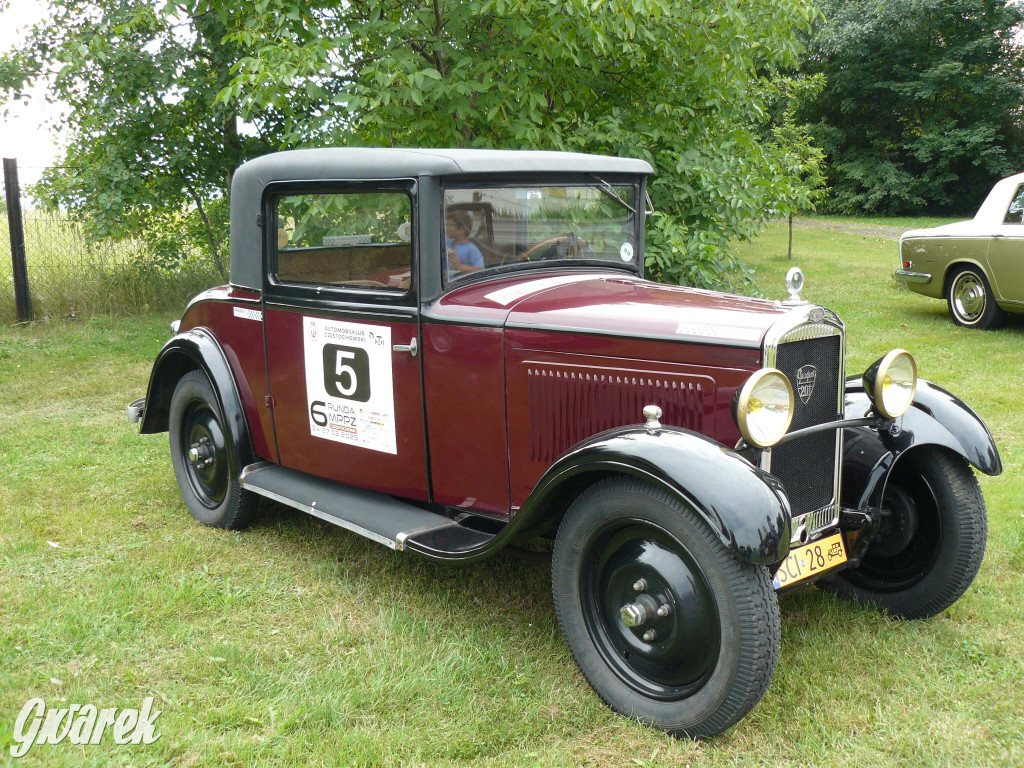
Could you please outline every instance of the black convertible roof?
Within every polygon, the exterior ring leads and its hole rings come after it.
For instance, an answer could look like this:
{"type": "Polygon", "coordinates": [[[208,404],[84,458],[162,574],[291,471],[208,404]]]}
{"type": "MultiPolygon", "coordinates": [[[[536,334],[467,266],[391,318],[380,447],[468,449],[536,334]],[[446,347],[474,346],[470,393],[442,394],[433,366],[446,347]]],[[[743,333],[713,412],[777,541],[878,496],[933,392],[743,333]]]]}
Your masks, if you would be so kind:
{"type": "Polygon", "coordinates": [[[648,162],[636,159],[566,152],[470,149],[364,148],[317,148],[272,153],[242,164],[233,177],[231,195],[231,280],[235,285],[259,286],[261,238],[255,223],[267,184],[289,181],[373,180],[427,177],[479,176],[488,174],[543,173],[610,174],[649,175],[654,171],[648,162]]]}

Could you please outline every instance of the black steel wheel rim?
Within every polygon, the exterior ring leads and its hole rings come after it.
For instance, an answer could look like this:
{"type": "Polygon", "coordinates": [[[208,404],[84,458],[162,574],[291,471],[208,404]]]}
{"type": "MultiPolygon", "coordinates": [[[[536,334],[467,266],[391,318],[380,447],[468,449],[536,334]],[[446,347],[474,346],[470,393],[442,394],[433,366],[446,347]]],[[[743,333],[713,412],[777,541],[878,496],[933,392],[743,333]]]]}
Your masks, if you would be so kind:
{"type": "Polygon", "coordinates": [[[937,495],[926,477],[905,474],[890,481],[883,504],[883,515],[876,538],[869,546],[858,568],[847,573],[858,585],[880,592],[895,592],[903,590],[921,581],[931,569],[938,558],[941,541],[942,525],[937,495]]]}
{"type": "Polygon", "coordinates": [[[701,689],[716,667],[721,645],[720,617],[712,588],[700,565],[679,539],[661,527],[643,519],[622,520],[600,532],[586,547],[580,575],[580,600],[588,632],[604,662],[627,685],[644,696],[668,701],[685,699],[701,689]],[[628,605],[639,605],[647,619],[638,626],[626,626],[621,610],[628,605]]]}
{"type": "Polygon", "coordinates": [[[223,502],[228,490],[227,453],[226,439],[217,414],[211,405],[204,400],[196,399],[187,404],[181,424],[180,444],[183,464],[189,485],[198,501],[206,508],[215,509],[223,502]]]}

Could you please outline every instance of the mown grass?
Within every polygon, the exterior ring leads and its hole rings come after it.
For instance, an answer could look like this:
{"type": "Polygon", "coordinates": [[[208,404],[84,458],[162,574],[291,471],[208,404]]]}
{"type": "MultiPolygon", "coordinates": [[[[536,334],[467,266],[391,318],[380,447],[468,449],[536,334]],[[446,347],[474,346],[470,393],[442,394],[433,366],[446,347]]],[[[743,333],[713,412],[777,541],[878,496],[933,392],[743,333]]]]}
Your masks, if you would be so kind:
{"type": "MultiPolygon", "coordinates": [[[[33,318],[37,320],[84,317],[101,314],[126,316],[144,314],[180,306],[199,291],[223,281],[212,266],[199,259],[188,260],[174,268],[162,267],[142,240],[92,242],[84,235],[81,226],[64,214],[28,209],[22,213],[29,289],[33,318]]],[[[13,323],[17,317],[7,217],[4,213],[0,218],[0,323],[13,323]]]]}
{"type": "MultiPolygon", "coordinates": [[[[990,505],[990,546],[978,579],[968,594],[946,613],[927,622],[902,623],[810,589],[782,599],[783,651],[772,687],[755,711],[731,731],[706,743],[681,742],[612,714],[585,685],[559,635],[551,606],[547,567],[499,557],[476,566],[446,568],[402,555],[279,506],[266,504],[250,531],[233,533],[202,528],[185,511],[170,469],[166,436],[140,436],[124,419],[124,404],[143,392],[153,357],[167,335],[168,316],[46,324],[0,329],[0,762],[7,760],[14,719],[27,699],[129,707],[156,696],[160,740],[151,746],[36,745],[19,764],[54,766],[146,765],[503,766],[1019,766],[1024,747],[1019,718],[1024,705],[1024,608],[1018,592],[1024,565],[1021,464],[1024,416],[1014,407],[1024,355],[1022,323],[994,333],[963,332],[948,321],[942,304],[900,291],[890,279],[896,260],[893,242],[827,230],[797,230],[795,260],[807,272],[807,297],[839,310],[847,322],[851,372],[859,370],[889,348],[902,345],[917,355],[922,375],[958,392],[986,418],[999,444],[1006,470],[1002,478],[981,479],[990,505]]],[[[781,297],[787,231],[781,223],[742,251],[757,269],[762,292],[781,297]]]]}

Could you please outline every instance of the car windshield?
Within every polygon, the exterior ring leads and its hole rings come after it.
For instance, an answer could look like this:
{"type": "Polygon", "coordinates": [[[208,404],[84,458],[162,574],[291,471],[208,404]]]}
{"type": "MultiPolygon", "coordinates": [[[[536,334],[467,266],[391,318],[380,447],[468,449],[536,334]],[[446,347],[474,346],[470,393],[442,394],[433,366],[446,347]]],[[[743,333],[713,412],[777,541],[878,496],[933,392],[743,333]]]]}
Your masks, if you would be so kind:
{"type": "Polygon", "coordinates": [[[539,185],[450,188],[445,191],[445,227],[443,257],[448,281],[457,280],[476,273],[533,264],[545,266],[561,262],[637,264],[637,229],[635,212],[636,186],[616,185],[598,180],[592,185],[539,185]]]}

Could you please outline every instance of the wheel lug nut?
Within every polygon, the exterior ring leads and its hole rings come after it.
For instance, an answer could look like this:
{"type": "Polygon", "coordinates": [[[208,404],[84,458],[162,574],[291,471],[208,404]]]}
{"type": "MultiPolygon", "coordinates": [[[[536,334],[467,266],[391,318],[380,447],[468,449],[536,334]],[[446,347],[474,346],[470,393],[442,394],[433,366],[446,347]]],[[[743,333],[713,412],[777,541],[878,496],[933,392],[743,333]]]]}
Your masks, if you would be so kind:
{"type": "Polygon", "coordinates": [[[660,605],[656,612],[658,616],[664,618],[670,614],[671,610],[667,603],[660,605]]]}
{"type": "Polygon", "coordinates": [[[647,582],[642,578],[636,581],[633,585],[633,589],[637,592],[644,592],[647,588],[647,582]]]}
{"type": "Polygon", "coordinates": [[[644,633],[643,638],[644,641],[650,643],[654,641],[657,636],[655,630],[649,630],[644,633]]]}

